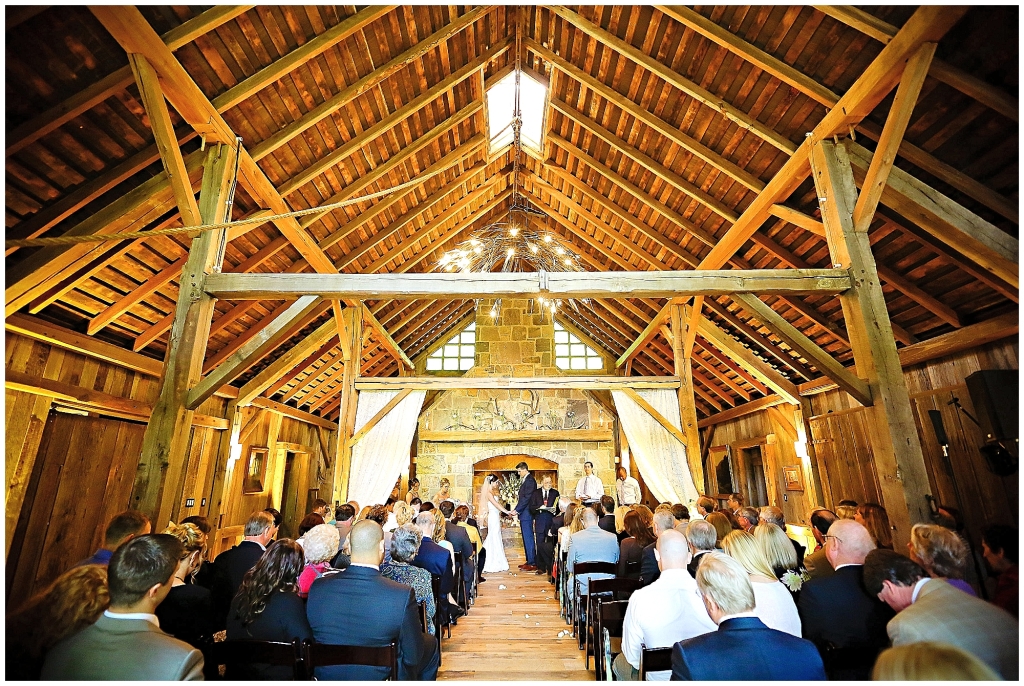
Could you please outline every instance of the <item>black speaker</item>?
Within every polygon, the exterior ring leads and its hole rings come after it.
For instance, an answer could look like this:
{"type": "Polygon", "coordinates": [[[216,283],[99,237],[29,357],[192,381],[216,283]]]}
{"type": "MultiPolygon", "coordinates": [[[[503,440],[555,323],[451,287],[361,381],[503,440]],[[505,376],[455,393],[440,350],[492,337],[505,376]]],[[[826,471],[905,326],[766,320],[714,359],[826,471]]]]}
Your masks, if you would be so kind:
{"type": "Polygon", "coordinates": [[[1018,395],[1019,391],[1018,370],[982,370],[969,375],[965,380],[985,443],[1002,442],[1015,442],[1018,437],[1018,395]]]}

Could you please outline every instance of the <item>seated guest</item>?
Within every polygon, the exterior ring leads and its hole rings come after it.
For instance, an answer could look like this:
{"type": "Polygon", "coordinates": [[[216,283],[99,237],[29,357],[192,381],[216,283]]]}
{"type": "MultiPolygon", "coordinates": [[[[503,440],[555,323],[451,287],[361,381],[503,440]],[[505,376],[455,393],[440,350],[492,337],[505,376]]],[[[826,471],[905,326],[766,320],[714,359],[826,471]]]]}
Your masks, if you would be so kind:
{"type": "Polygon", "coordinates": [[[206,536],[193,524],[171,525],[163,533],[174,536],[182,545],[183,550],[172,578],[171,589],[156,611],[156,615],[164,632],[201,650],[205,650],[213,641],[213,633],[223,628],[222,623],[215,620],[211,591],[201,586],[187,583],[189,576],[200,567],[206,547],[206,536]]]}
{"type": "Polygon", "coordinates": [[[889,550],[875,550],[868,554],[864,564],[864,583],[867,590],[891,607],[898,614],[888,623],[887,632],[893,647],[927,641],[953,645],[979,658],[1006,680],[1017,680],[1019,672],[1018,656],[1019,642],[1017,621],[1005,611],[955,588],[943,580],[930,579],[919,565],[903,556],[889,550]]]}
{"type": "MultiPolygon", "coordinates": [[[[233,600],[227,621],[227,639],[290,642],[296,639],[311,639],[313,635],[307,619],[305,605],[297,594],[297,579],[304,566],[303,548],[290,539],[282,539],[271,544],[266,553],[245,576],[237,594],[233,600]]],[[[230,680],[291,680],[293,676],[292,667],[255,664],[228,665],[226,675],[230,680]]]]}
{"type": "Polygon", "coordinates": [[[607,494],[600,497],[600,503],[596,508],[600,517],[598,522],[601,529],[616,535],[614,515],[615,503],[613,498],[607,494]]]}
{"type": "MultiPolygon", "coordinates": [[[[440,596],[435,601],[442,618],[451,621],[452,611],[448,598],[454,587],[454,568],[450,552],[439,545],[431,538],[436,530],[435,512],[420,512],[416,519],[416,525],[422,533],[422,538],[418,551],[410,563],[427,571],[433,576],[439,577],[440,596]]],[[[465,612],[458,608],[457,616],[461,616],[465,612]]]]}
{"type": "Polygon", "coordinates": [[[829,678],[835,680],[863,680],[868,678],[878,653],[889,645],[885,627],[893,615],[892,611],[864,588],[863,577],[864,559],[876,546],[868,530],[853,520],[837,520],[830,526],[825,548],[828,561],[836,572],[832,575],[812,580],[802,586],[798,607],[802,622],[803,636],[815,643],[821,653],[829,678]]]}
{"type": "MultiPolygon", "coordinates": [[[[193,583],[204,587],[213,591],[216,578],[213,563],[207,559],[209,548],[207,547],[203,560],[198,570],[192,573],[190,579],[185,583],[193,583]]],[[[207,538],[208,543],[212,528],[206,516],[195,515],[184,518],[181,522],[182,525],[187,524],[194,524],[207,538]]]]}
{"type": "Polygon", "coordinates": [[[755,508],[749,507],[742,507],[735,514],[740,526],[741,530],[752,533],[754,528],[759,524],[759,513],[755,508]]]}
{"type": "Polygon", "coordinates": [[[837,515],[829,510],[822,508],[813,510],[809,518],[813,535],[818,545],[817,549],[804,557],[803,564],[808,575],[813,579],[821,578],[832,575],[834,571],[826,556],[824,547],[825,538],[832,523],[838,519],[837,515]]]}
{"type": "Polygon", "coordinates": [[[414,497],[409,503],[410,507],[413,509],[414,515],[418,515],[422,504],[422,500],[418,497],[414,497]]]}
{"type": "MultiPolygon", "coordinates": [[[[641,561],[641,574],[640,581],[642,586],[648,585],[658,579],[660,572],[656,559],[654,542],[652,542],[643,549],[641,561]]],[[[674,529],[675,521],[670,508],[663,509],[659,507],[653,517],[653,533],[656,538],[666,531],[674,529]]]]}
{"type": "Polygon", "coordinates": [[[57,643],[93,624],[109,605],[106,565],[92,564],[76,566],[65,572],[47,587],[6,617],[6,679],[12,681],[39,680],[45,654],[57,643]]]}
{"type": "Polygon", "coordinates": [[[766,506],[759,509],[759,523],[770,523],[776,525],[788,539],[791,545],[795,550],[797,558],[795,569],[803,568],[803,560],[805,555],[806,549],[804,545],[794,539],[788,537],[785,518],[782,509],[772,506],[766,506]]]}
{"type": "Polygon", "coordinates": [[[722,542],[726,536],[734,530],[728,517],[725,513],[716,511],[708,515],[705,520],[715,528],[716,532],[716,548],[721,549],[722,542]]]}
{"type": "Polygon", "coordinates": [[[417,603],[426,603],[428,633],[435,634],[434,621],[436,607],[433,595],[431,573],[410,563],[415,559],[423,538],[421,530],[414,525],[408,523],[394,530],[391,541],[391,560],[381,565],[381,574],[388,579],[410,586],[415,591],[417,603]]]}
{"type": "Polygon", "coordinates": [[[372,507],[368,505],[362,508],[359,512],[356,518],[356,522],[365,520],[371,511],[372,507]]]}
{"type": "Polygon", "coordinates": [[[128,510],[113,517],[108,524],[104,533],[104,541],[102,546],[90,557],[77,563],[78,565],[99,564],[103,565],[107,564],[113,553],[120,545],[136,536],[149,534],[152,530],[150,521],[146,515],[138,511],[128,510]]]}
{"type": "Polygon", "coordinates": [[[434,528],[430,538],[438,545],[445,549],[449,554],[453,565],[454,563],[454,545],[446,539],[447,522],[440,509],[435,509],[430,512],[433,516],[434,528]]]}
{"type": "Polygon", "coordinates": [[[777,580],[767,559],[753,534],[742,531],[733,531],[723,541],[723,550],[739,562],[748,573],[756,601],[755,615],[769,628],[788,633],[795,636],[801,636],[801,623],[794,600],[787,587],[777,580]]]}
{"type": "Polygon", "coordinates": [[[451,543],[454,551],[462,553],[463,579],[463,589],[456,589],[459,598],[463,598],[474,577],[475,571],[475,558],[473,544],[466,530],[451,520],[456,506],[451,500],[446,500],[439,505],[439,509],[445,519],[450,521],[445,524],[444,534],[445,540],[451,543]]]}
{"type": "Polygon", "coordinates": [[[305,534],[312,529],[317,526],[325,523],[324,517],[315,512],[304,515],[297,528],[297,536],[296,541],[301,545],[302,545],[305,534]]]}
{"type": "Polygon", "coordinates": [[[726,507],[730,512],[737,513],[744,505],[744,499],[741,493],[732,493],[727,500],[726,507]]]}
{"type": "Polygon", "coordinates": [[[974,656],[952,645],[933,642],[921,642],[890,648],[882,652],[879,656],[872,673],[872,681],[993,681],[1000,680],[999,675],[974,656]]]}
{"type": "Polygon", "coordinates": [[[226,584],[223,592],[228,594],[226,598],[214,598],[215,604],[226,609],[237,591],[245,574],[256,564],[277,532],[272,514],[266,511],[258,511],[251,514],[245,524],[243,541],[218,555],[214,562],[216,572],[224,577],[226,584]]]}
{"type": "Polygon", "coordinates": [[[671,510],[675,521],[675,528],[681,533],[685,535],[685,530],[689,523],[690,519],[689,509],[685,505],[678,503],[673,505],[671,510]]]}
{"type": "Polygon", "coordinates": [[[911,531],[911,539],[908,545],[911,559],[920,565],[931,578],[945,580],[952,586],[973,596],[977,595],[973,588],[964,581],[965,570],[967,561],[967,548],[962,539],[953,531],[934,524],[915,524],[911,531]]]}
{"type": "Polygon", "coordinates": [[[429,501],[425,501],[421,503],[419,512],[426,512],[431,511],[436,509],[433,503],[429,501]]]}
{"type": "Polygon", "coordinates": [[[870,533],[878,548],[893,549],[892,536],[892,529],[889,523],[886,510],[882,506],[872,503],[865,503],[857,507],[854,520],[863,525],[870,533]]]}
{"type": "Polygon", "coordinates": [[[331,570],[330,561],[338,552],[339,536],[336,527],[326,524],[321,524],[308,531],[302,545],[304,553],[305,566],[298,578],[297,587],[297,592],[300,598],[308,597],[310,586],[318,579],[331,570]]]}
{"type": "Polygon", "coordinates": [[[640,566],[645,548],[657,540],[652,530],[644,524],[643,520],[638,513],[631,511],[625,515],[625,527],[629,537],[623,540],[619,545],[619,557],[616,577],[625,578],[640,579],[640,566]],[[627,563],[635,563],[636,570],[632,572],[628,571],[627,563]]]}
{"type": "Polygon", "coordinates": [[[568,551],[569,542],[572,534],[582,529],[582,515],[581,506],[571,501],[567,506],[563,516],[563,525],[557,529],[557,548],[560,553],[568,551]],[[576,524],[576,528],[574,530],[574,524],[576,524]]]}
{"type": "Polygon", "coordinates": [[[43,680],[118,680],[123,681],[202,680],[204,662],[201,651],[162,632],[154,612],[170,591],[174,572],[182,556],[182,545],[175,537],[165,534],[148,534],[132,538],[117,549],[108,562],[108,584],[110,606],[94,623],[55,645],[46,656],[41,675],[43,680]]]}
{"type": "Polygon", "coordinates": [[[627,513],[632,511],[628,506],[618,506],[615,511],[615,520],[616,534],[620,544],[624,540],[629,537],[629,533],[625,529],[624,519],[626,514],[627,513]]]}
{"type": "MultiPolygon", "coordinates": [[[[352,565],[345,571],[323,577],[311,587],[307,608],[307,616],[316,641],[325,644],[367,646],[386,645],[394,641],[398,648],[398,680],[435,680],[439,662],[438,642],[421,631],[418,607],[413,590],[408,586],[383,577],[378,569],[383,557],[383,531],[379,524],[371,520],[355,523],[350,533],[352,565]]],[[[387,676],[387,668],[356,666],[317,667],[315,676],[320,680],[381,680],[387,676]]]]}
{"type": "Polygon", "coordinates": [[[414,516],[412,507],[406,502],[400,500],[393,503],[392,510],[388,520],[393,522],[394,526],[390,528],[384,526],[385,558],[385,562],[390,561],[390,544],[392,531],[397,527],[402,526],[411,522],[414,516]]]}
{"type": "Polygon", "coordinates": [[[479,530],[474,524],[470,524],[470,510],[468,505],[464,504],[460,504],[453,513],[452,522],[465,529],[471,540],[477,560],[477,578],[481,581],[486,581],[482,576],[482,572],[486,558],[486,552],[483,548],[483,542],[479,530]]]}
{"type": "Polygon", "coordinates": [[[369,506],[369,508],[364,519],[376,522],[381,525],[382,530],[390,515],[388,507],[387,505],[378,505],[369,506]]]}
{"type": "Polygon", "coordinates": [[[332,569],[344,569],[348,567],[349,559],[346,548],[348,534],[355,519],[356,509],[349,503],[343,503],[337,509],[335,514],[336,518],[335,525],[339,532],[339,552],[331,562],[332,569]]]}
{"type": "Polygon", "coordinates": [[[826,679],[821,659],[811,642],[766,627],[755,615],[755,597],[747,572],[738,561],[722,553],[713,552],[705,554],[698,568],[696,583],[709,616],[719,630],[675,643],[672,655],[672,680],[736,681],[740,680],[805,681],[826,679]]]}
{"type": "Polygon", "coordinates": [[[991,602],[1018,618],[1019,571],[1018,562],[1019,541],[1017,529],[1006,525],[991,525],[982,531],[982,552],[988,572],[996,577],[995,593],[991,602]]]}
{"type": "MultiPolygon", "coordinates": [[[[776,579],[789,585],[786,581],[799,573],[796,551],[791,544],[791,540],[782,529],[773,523],[762,521],[754,531],[754,536],[776,579]]],[[[794,581],[795,588],[790,588],[791,591],[799,591],[800,584],[794,581]]]]}
{"type": "MultiPolygon", "coordinates": [[[[619,547],[616,536],[600,528],[597,512],[592,508],[584,506],[581,518],[584,528],[571,535],[568,549],[567,568],[571,573],[576,563],[589,562],[604,562],[617,563],[619,554],[619,547]]],[[[613,574],[584,574],[579,577],[581,595],[587,595],[589,578],[611,578],[613,574]]]]}
{"type": "Polygon", "coordinates": [[[840,501],[836,507],[835,513],[839,519],[848,519],[855,520],[857,512],[858,503],[854,500],[845,499],[840,501]]]}
{"type": "MultiPolygon", "coordinates": [[[[690,554],[686,538],[675,529],[661,534],[656,543],[662,572],[658,580],[632,594],[624,619],[621,642],[622,650],[613,663],[613,671],[620,680],[637,680],[642,646],[649,648],[671,647],[674,643],[717,630],[717,625],[712,622],[699,598],[696,583],[687,570],[690,554]]],[[[647,677],[651,680],[668,680],[670,672],[654,672],[647,677]]]]}
{"type": "Polygon", "coordinates": [[[263,510],[273,518],[273,536],[276,537],[279,532],[283,520],[283,516],[281,512],[274,508],[270,507],[263,510]]]}
{"type": "Polygon", "coordinates": [[[717,533],[713,525],[706,521],[697,519],[689,524],[685,533],[691,552],[691,560],[687,567],[688,572],[695,578],[698,564],[704,554],[715,550],[717,538],[717,533]]]}

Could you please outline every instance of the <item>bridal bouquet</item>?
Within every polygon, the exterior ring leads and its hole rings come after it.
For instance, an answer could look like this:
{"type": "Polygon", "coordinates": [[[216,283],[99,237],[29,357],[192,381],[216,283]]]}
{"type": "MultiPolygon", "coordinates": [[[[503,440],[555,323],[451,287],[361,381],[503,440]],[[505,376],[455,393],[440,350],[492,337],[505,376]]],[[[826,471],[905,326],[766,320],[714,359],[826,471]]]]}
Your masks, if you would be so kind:
{"type": "Polygon", "coordinates": [[[497,488],[498,498],[505,503],[506,507],[511,507],[517,502],[520,488],[522,484],[523,480],[516,471],[497,481],[497,488]]]}

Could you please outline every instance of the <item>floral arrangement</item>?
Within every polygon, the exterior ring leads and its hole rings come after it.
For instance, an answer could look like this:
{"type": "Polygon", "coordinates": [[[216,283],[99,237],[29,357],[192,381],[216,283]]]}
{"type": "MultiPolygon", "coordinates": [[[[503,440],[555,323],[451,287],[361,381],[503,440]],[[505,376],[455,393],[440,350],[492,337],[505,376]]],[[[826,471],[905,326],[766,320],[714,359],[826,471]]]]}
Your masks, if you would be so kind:
{"type": "Polygon", "coordinates": [[[497,481],[497,491],[499,500],[505,503],[506,507],[511,507],[517,502],[519,493],[520,486],[522,485],[523,479],[517,472],[513,472],[504,476],[501,480],[497,481]]]}
{"type": "Polygon", "coordinates": [[[811,580],[805,569],[800,569],[799,571],[789,570],[784,573],[780,579],[790,592],[795,592],[799,591],[804,583],[811,580]]]}

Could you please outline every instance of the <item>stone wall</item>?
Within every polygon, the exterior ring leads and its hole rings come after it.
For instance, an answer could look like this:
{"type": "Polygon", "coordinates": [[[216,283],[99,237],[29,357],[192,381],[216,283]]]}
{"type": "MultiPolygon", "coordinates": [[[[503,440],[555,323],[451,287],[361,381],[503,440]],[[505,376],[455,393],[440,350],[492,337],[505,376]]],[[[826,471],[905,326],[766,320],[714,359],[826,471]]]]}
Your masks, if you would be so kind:
{"type": "MultiPolygon", "coordinates": [[[[583,476],[583,463],[589,460],[604,483],[606,492],[614,495],[615,454],[613,441],[571,441],[573,429],[603,429],[611,433],[614,428],[614,416],[582,391],[565,389],[529,391],[485,390],[446,391],[420,418],[419,433],[449,430],[478,430],[483,434],[492,430],[559,430],[567,439],[558,441],[456,442],[419,441],[415,473],[421,482],[421,492],[430,498],[437,491],[441,477],[449,477],[454,497],[464,501],[472,499],[474,463],[500,455],[523,454],[546,458],[559,465],[558,491],[571,496],[579,479],[583,476]]],[[[493,301],[483,300],[477,307],[475,365],[464,374],[468,377],[496,376],[501,377],[559,376],[563,373],[554,366],[554,329],[550,313],[540,314],[538,304],[534,302],[533,313],[529,301],[504,299],[497,320],[490,317],[493,301]]]]}

